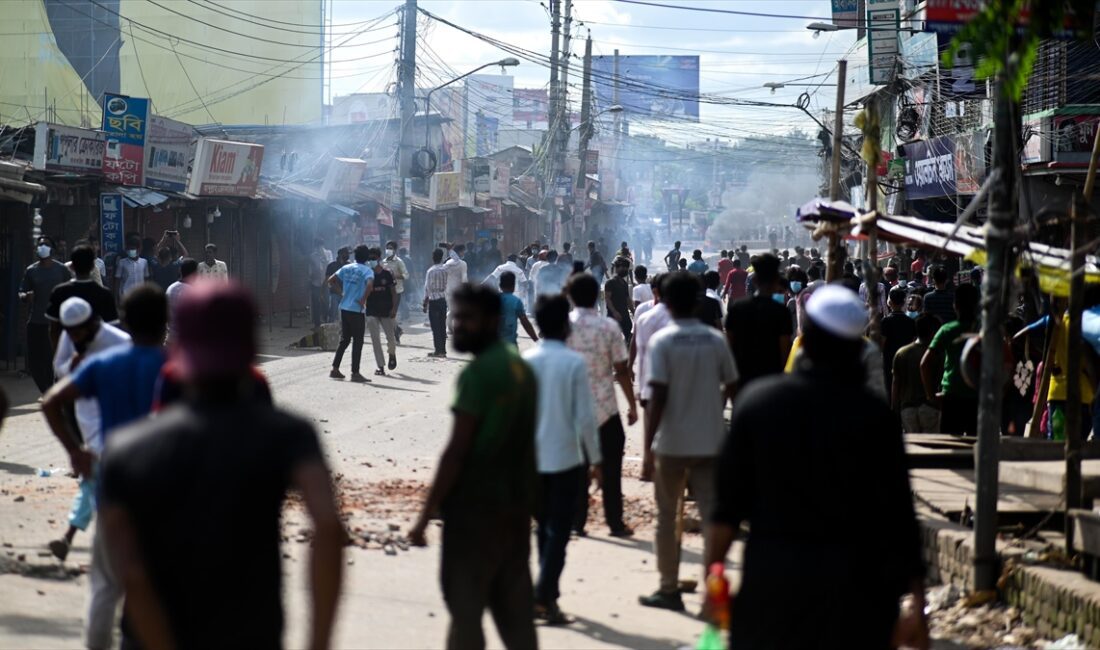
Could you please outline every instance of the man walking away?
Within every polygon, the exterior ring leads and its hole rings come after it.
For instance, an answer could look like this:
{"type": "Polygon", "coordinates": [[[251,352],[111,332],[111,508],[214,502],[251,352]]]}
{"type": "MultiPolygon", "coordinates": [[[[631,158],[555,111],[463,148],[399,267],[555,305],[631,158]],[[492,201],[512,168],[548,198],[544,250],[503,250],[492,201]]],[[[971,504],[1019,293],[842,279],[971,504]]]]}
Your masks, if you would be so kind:
{"type": "Polygon", "coordinates": [[[434,350],[429,357],[446,357],[447,320],[448,312],[447,291],[448,273],[443,263],[444,249],[437,248],[433,252],[433,266],[426,272],[423,305],[423,311],[428,314],[430,326],[433,334],[434,350]]]}
{"type": "Polygon", "coordinates": [[[453,650],[477,650],[485,647],[482,620],[485,608],[489,608],[504,646],[510,650],[526,650],[538,647],[532,616],[534,603],[529,565],[530,528],[537,478],[535,452],[537,389],[533,372],[513,348],[499,339],[500,299],[492,289],[478,286],[463,286],[454,295],[455,350],[473,353],[475,359],[463,369],[457,380],[452,433],[419,518],[408,534],[411,542],[423,547],[429,519],[442,511],[443,525],[441,576],[443,593],[451,618],[446,647],[453,650]]]}
{"type": "Polygon", "coordinates": [[[562,252],[559,257],[558,263],[567,269],[571,269],[574,261],[574,257],[571,251],[572,249],[572,245],[569,241],[562,244],[562,252]]]}
{"type": "Polygon", "coordinates": [[[52,258],[52,241],[46,237],[40,237],[37,243],[36,255],[39,260],[26,269],[20,288],[19,296],[22,301],[30,303],[29,314],[26,330],[27,349],[26,356],[29,373],[40,391],[44,393],[48,390],[53,382],[53,374],[51,364],[54,346],[51,340],[49,320],[46,313],[50,302],[51,294],[55,287],[69,281],[72,275],[64,266],[52,258]]]}
{"type": "MultiPolygon", "coordinates": [[[[978,393],[967,384],[962,375],[962,352],[966,342],[966,334],[977,331],[978,288],[968,284],[959,287],[954,293],[954,306],[956,318],[942,326],[930,343],[921,361],[921,371],[922,381],[928,401],[939,406],[941,410],[941,431],[948,434],[965,435],[977,435],[978,393]],[[936,383],[935,378],[942,370],[942,380],[936,383]]],[[[926,295],[925,312],[929,313],[926,295]]]]}
{"type": "MultiPolygon", "coordinates": [[[[406,264],[397,254],[397,244],[394,240],[386,244],[385,256],[382,261],[382,266],[393,275],[395,281],[396,295],[395,315],[399,320],[407,317],[407,306],[404,299],[405,281],[409,279],[409,273],[406,264]]],[[[399,345],[403,332],[399,323],[395,319],[395,338],[399,345]]]]}
{"type": "MultiPolygon", "coordinates": [[[[92,449],[79,443],[80,437],[73,431],[65,411],[82,398],[94,398],[98,404],[104,448],[117,429],[148,415],[151,409],[156,381],[165,362],[164,342],[167,313],[166,299],[160,288],[150,284],[131,290],[123,304],[124,322],[132,338],[133,346],[118,346],[83,361],[73,374],[56,383],[43,399],[43,413],[51,430],[67,451],[74,471],[85,480],[99,476],[99,461],[92,449]]],[[[89,574],[90,596],[86,627],[86,643],[89,648],[110,648],[117,604],[122,595],[122,584],[118,582],[109,556],[111,540],[105,536],[106,518],[101,516],[92,544],[89,574]]],[[[181,539],[194,540],[194,534],[181,533],[181,539]]]]}
{"type": "MultiPolygon", "coordinates": [[[[698,277],[686,271],[666,276],[660,292],[674,322],[655,334],[648,345],[648,379],[651,391],[645,435],[643,476],[653,476],[657,510],[655,545],[660,582],[658,592],[638,598],[641,605],[680,611],[684,609],[679,589],[680,542],[676,520],[685,487],[689,483],[704,522],[709,522],[713,509],[716,478],[715,462],[726,434],[722,413],[726,402],[735,395],[738,372],[722,334],[693,318],[702,291],[698,277]]],[[[704,535],[709,531],[709,523],[704,523],[704,535]]]]}
{"type": "Polygon", "coordinates": [[[166,297],[169,311],[168,330],[169,341],[175,340],[175,321],[179,302],[182,297],[199,277],[197,271],[198,265],[197,261],[191,258],[185,258],[180,264],[180,279],[171,285],[166,292],[166,297]]]}
{"type": "Polygon", "coordinates": [[[746,386],[759,377],[783,372],[790,350],[793,328],[789,312],[786,307],[785,294],[780,283],[778,258],[769,253],[759,256],[754,265],[754,282],[756,289],[754,296],[731,302],[725,321],[726,332],[741,378],[741,385],[746,386]]]}
{"type": "Polygon", "coordinates": [[[379,376],[385,376],[385,367],[392,371],[397,367],[395,322],[397,303],[396,282],[392,273],[385,268],[381,261],[381,251],[373,247],[370,252],[370,263],[373,267],[374,276],[371,291],[367,298],[366,307],[366,324],[369,331],[377,367],[375,374],[379,376]],[[388,366],[382,350],[380,330],[385,332],[388,356],[388,366]]]}
{"type": "Polygon", "coordinates": [[[618,260],[615,264],[613,277],[605,283],[604,288],[606,299],[607,314],[619,325],[624,341],[630,341],[633,324],[632,316],[634,309],[631,299],[630,289],[627,280],[629,273],[629,262],[625,260],[618,260]]]}
{"type": "MultiPolygon", "coordinates": [[[[82,298],[73,296],[63,302],[59,311],[60,323],[63,328],[54,360],[55,375],[60,379],[68,376],[77,369],[84,358],[118,346],[130,345],[130,336],[118,328],[103,322],[89,303],[82,298]]],[[[90,523],[95,509],[95,478],[85,478],[80,481],[80,490],[75,498],[68,518],[69,526],[64,537],[49,544],[50,551],[61,561],[66,560],[73,538],[78,530],[84,531],[90,523]]],[[[94,398],[79,398],[74,405],[74,413],[79,434],[83,443],[97,458],[102,456],[102,431],[98,404],[94,398]]],[[[114,611],[114,608],[97,608],[92,611],[114,611]]],[[[113,620],[105,624],[108,630],[113,620]]],[[[91,281],[97,287],[105,291],[101,286],[91,281]]]]}
{"type": "Polygon", "coordinates": [[[888,305],[890,312],[881,322],[883,366],[887,392],[891,391],[893,366],[895,354],[904,346],[912,343],[917,334],[915,321],[904,313],[906,290],[900,287],[895,287],[889,290],[888,305]]]}
{"type": "Polygon", "coordinates": [[[560,295],[568,275],[568,268],[560,263],[560,259],[556,250],[550,250],[547,254],[546,264],[538,270],[534,280],[536,284],[536,297],[547,295],[560,295]]]}
{"type": "Polygon", "coordinates": [[[893,359],[891,401],[893,410],[899,413],[904,433],[938,433],[940,429],[940,412],[936,405],[927,399],[922,383],[920,365],[925,352],[941,326],[938,318],[930,314],[922,314],[915,319],[916,331],[916,340],[898,350],[893,359]]]}
{"type": "Polygon", "coordinates": [[[648,268],[643,265],[639,265],[634,268],[634,275],[635,283],[632,292],[633,307],[635,312],[635,318],[638,317],[637,310],[640,305],[645,303],[652,302],[653,298],[653,293],[648,278],[648,268]]]}
{"type": "Polygon", "coordinates": [[[803,344],[809,363],[792,374],[768,376],[746,386],[734,404],[729,435],[717,464],[717,504],[711,516],[705,555],[706,563],[723,562],[743,522],[750,524],[740,590],[731,611],[730,648],[795,648],[844,646],[849,648],[928,647],[922,578],[921,539],[913,506],[902,437],[895,417],[882,400],[864,388],[861,355],[868,311],[853,290],[827,285],[808,299],[803,344]],[[864,526],[867,512],[875,512],[875,538],[867,545],[836,544],[833,530],[864,526]],[[792,625],[789,594],[807,584],[821,585],[827,590],[813,607],[803,608],[792,625]],[[908,591],[914,600],[911,612],[899,620],[899,598],[908,591]],[[784,435],[775,436],[775,416],[785,413],[784,435]],[[836,509],[837,503],[859,503],[869,509],[836,509]],[[823,412],[845,414],[841,417],[820,417],[823,412]]]}
{"type": "Polygon", "coordinates": [[[535,588],[535,616],[553,626],[572,622],[558,606],[560,576],[564,567],[566,549],[580,494],[588,483],[585,468],[585,453],[591,464],[591,477],[598,482],[601,458],[597,433],[596,415],[584,357],[564,346],[569,333],[569,301],[563,296],[541,297],[536,306],[536,317],[543,339],[537,347],[524,353],[523,358],[533,369],[538,385],[538,417],[536,433],[536,455],[540,482],[539,502],[536,508],[539,575],[535,588]]]}
{"type": "MultiPolygon", "coordinates": [[[[633,425],[637,420],[636,404],[628,362],[628,355],[621,329],[613,320],[599,315],[595,308],[598,292],[596,280],[590,275],[582,274],[571,277],[567,292],[575,308],[570,317],[570,334],[567,346],[583,355],[587,363],[599,430],[603,480],[602,490],[605,520],[613,537],[630,537],[634,532],[624,523],[621,481],[622,461],[625,444],[625,434],[618,410],[614,384],[618,383],[628,402],[627,424],[633,425]]],[[[588,513],[588,497],[586,489],[581,496],[581,505],[574,524],[574,530],[583,535],[588,513]]]]}
{"type": "Polygon", "coordinates": [[[501,292],[501,307],[500,338],[504,341],[518,347],[518,325],[522,324],[532,341],[538,341],[539,339],[526,314],[525,307],[521,299],[515,295],[516,276],[510,270],[501,274],[499,283],[501,292]]]}
{"type": "Polygon", "coordinates": [[[255,398],[251,367],[256,350],[256,310],[246,289],[204,282],[185,295],[178,311],[178,341],[174,361],[186,383],[186,399],[152,418],[116,431],[109,436],[102,468],[103,522],[114,568],[126,593],[127,621],[143,647],[282,647],[283,625],[279,519],[287,490],[295,488],[311,520],[310,577],[312,596],[310,648],[326,648],[330,643],[340,586],[345,533],[339,519],[329,475],[316,434],[308,423],[255,398]]]}
{"type": "MultiPolygon", "coordinates": [[[[334,323],[339,321],[340,302],[342,297],[338,289],[331,285],[327,285],[327,298],[328,302],[327,311],[326,322],[334,323]]],[[[326,279],[332,276],[350,261],[351,250],[347,247],[342,247],[337,252],[336,259],[328,264],[325,269],[326,279]]]]}
{"type": "Polygon", "coordinates": [[[326,281],[329,276],[325,274],[327,267],[333,260],[332,252],[325,248],[323,239],[317,236],[314,240],[314,247],[309,259],[310,305],[310,310],[314,327],[318,327],[326,321],[325,316],[327,312],[327,285],[326,281]]]}
{"type": "Polygon", "coordinates": [[[956,315],[954,309],[955,300],[954,293],[948,285],[949,276],[947,270],[941,265],[937,265],[932,269],[931,276],[935,289],[924,295],[923,311],[937,316],[943,323],[947,324],[955,320],[956,315]]]}
{"type": "Polygon", "coordinates": [[[748,283],[748,273],[742,267],[741,259],[733,259],[731,269],[723,285],[722,296],[727,299],[727,305],[746,296],[748,283]]]}
{"type": "Polygon", "coordinates": [[[667,253],[663,260],[666,264],[668,272],[678,271],[679,265],[682,255],[680,241],[676,241],[672,250],[667,253]]]}
{"type": "Polygon", "coordinates": [[[723,316],[722,305],[717,292],[720,280],[720,274],[716,271],[706,271],[702,277],[705,292],[699,303],[697,318],[706,325],[713,327],[721,333],[723,316]]]}
{"type": "Polygon", "coordinates": [[[347,264],[327,279],[328,284],[341,292],[342,297],[340,305],[341,315],[341,339],[334,358],[330,377],[336,379],[345,379],[339,369],[344,353],[352,342],[351,382],[366,383],[370,381],[360,374],[360,365],[365,328],[365,306],[367,298],[373,290],[373,273],[367,265],[369,249],[366,245],[359,245],[354,250],[355,262],[347,264]]]}
{"type": "MultiPolygon", "coordinates": [[[[463,259],[466,249],[465,245],[459,244],[450,249],[449,258],[444,265],[447,272],[447,284],[448,306],[452,310],[450,297],[457,289],[468,281],[467,264],[463,259]]],[[[453,314],[449,314],[448,318],[447,329],[450,334],[453,330],[453,314]]]]}
{"type": "Polygon", "coordinates": [[[688,266],[688,271],[698,276],[701,276],[709,270],[709,265],[702,259],[702,250],[697,249],[692,252],[692,260],[688,266]]]}

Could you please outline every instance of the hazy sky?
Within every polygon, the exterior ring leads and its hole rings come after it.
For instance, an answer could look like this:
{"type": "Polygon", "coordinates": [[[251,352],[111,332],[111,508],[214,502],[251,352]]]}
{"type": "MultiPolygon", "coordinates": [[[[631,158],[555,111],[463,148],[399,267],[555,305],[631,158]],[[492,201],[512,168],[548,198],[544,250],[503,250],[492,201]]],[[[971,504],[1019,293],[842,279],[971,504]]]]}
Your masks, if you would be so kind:
{"type": "MultiPolygon", "coordinates": [[[[766,82],[780,82],[834,72],[837,60],[849,52],[855,40],[853,31],[826,33],[815,39],[805,25],[818,20],[830,21],[830,0],[657,0],[667,4],[739,11],[800,16],[795,18],[746,16],[637,5],[613,0],[574,0],[574,19],[584,24],[573,27],[575,53],[583,55],[584,37],[591,33],[594,55],[611,55],[616,47],[623,54],[699,54],[701,92],[734,98],[793,104],[802,92],[812,92],[811,109],[833,106],[835,86],[788,87],[773,93],[761,86],[766,82]]],[[[537,0],[420,0],[420,7],[451,21],[506,42],[548,55],[551,41],[548,10],[537,0]]],[[[379,24],[392,26],[351,38],[333,54],[332,95],[385,90],[395,79],[394,57],[383,54],[397,46],[395,16],[379,24]],[[384,39],[392,34],[394,39],[368,45],[353,45],[384,39]],[[364,61],[360,57],[379,54],[364,61]]],[[[758,133],[782,133],[794,126],[812,127],[803,114],[792,108],[729,107],[703,104],[700,108],[702,125],[694,128],[684,124],[665,125],[677,135],[698,140],[704,137],[739,138],[758,133]]],[[[509,55],[451,27],[421,18],[418,30],[449,67],[460,73],[509,55]]],[[[333,17],[335,40],[342,42],[362,21],[379,16],[400,3],[391,1],[336,0],[333,17]]],[[[515,87],[547,87],[549,71],[544,67],[527,62],[509,71],[516,77],[515,87]]],[[[423,53],[418,53],[419,85],[427,86],[449,74],[423,53]]],[[[835,83],[835,76],[819,76],[794,82],[804,84],[835,83]]],[[[571,81],[579,81],[579,74],[571,73],[571,81]]]]}

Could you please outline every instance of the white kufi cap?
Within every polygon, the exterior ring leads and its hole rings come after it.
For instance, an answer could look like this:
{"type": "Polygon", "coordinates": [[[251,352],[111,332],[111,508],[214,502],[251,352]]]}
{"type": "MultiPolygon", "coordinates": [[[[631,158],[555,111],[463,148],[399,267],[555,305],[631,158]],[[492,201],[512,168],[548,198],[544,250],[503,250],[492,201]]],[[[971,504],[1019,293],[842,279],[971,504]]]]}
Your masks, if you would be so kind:
{"type": "Polygon", "coordinates": [[[63,327],[73,327],[81,325],[87,322],[93,316],[93,310],[89,303],[85,300],[79,297],[70,297],[61,304],[60,311],[60,320],[63,327]]]}
{"type": "Polygon", "coordinates": [[[852,290],[836,285],[827,285],[814,291],[807,301],[806,314],[817,326],[838,337],[851,340],[859,339],[868,325],[868,311],[862,300],[852,290]]]}

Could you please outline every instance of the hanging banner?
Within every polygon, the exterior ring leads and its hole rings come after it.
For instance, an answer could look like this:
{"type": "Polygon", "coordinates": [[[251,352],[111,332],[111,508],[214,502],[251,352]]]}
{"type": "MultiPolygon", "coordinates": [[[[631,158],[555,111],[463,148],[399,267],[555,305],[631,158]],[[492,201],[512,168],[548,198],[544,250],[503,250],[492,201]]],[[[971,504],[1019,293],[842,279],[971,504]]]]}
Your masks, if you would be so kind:
{"type": "Polygon", "coordinates": [[[190,125],[163,117],[152,115],[149,119],[144,148],[144,185],[151,188],[179,192],[186,191],[188,176],[188,169],[194,153],[193,140],[193,130],[190,125]]]}
{"type": "Polygon", "coordinates": [[[493,161],[490,163],[489,192],[490,198],[502,199],[506,199],[509,195],[510,175],[511,167],[509,163],[501,161],[493,161]]]}
{"type": "Polygon", "coordinates": [[[104,258],[113,255],[119,255],[123,252],[124,240],[123,203],[121,194],[113,193],[102,193],[100,197],[100,227],[101,251],[104,258]]]}
{"type": "Polygon", "coordinates": [[[103,159],[106,145],[104,133],[93,130],[39,122],[35,125],[35,143],[33,161],[33,169],[92,175],[103,175],[103,159]]]}
{"type": "Polygon", "coordinates": [[[143,147],[145,143],[149,109],[149,100],[108,93],[104,97],[102,129],[105,133],[106,147],[103,162],[103,173],[108,182],[126,185],[142,185],[144,181],[143,171],[145,164],[143,147]]]}
{"type": "Polygon", "coordinates": [[[263,145],[203,138],[196,145],[195,157],[188,189],[188,193],[200,196],[235,196],[250,197],[256,195],[264,150],[263,145]]]}

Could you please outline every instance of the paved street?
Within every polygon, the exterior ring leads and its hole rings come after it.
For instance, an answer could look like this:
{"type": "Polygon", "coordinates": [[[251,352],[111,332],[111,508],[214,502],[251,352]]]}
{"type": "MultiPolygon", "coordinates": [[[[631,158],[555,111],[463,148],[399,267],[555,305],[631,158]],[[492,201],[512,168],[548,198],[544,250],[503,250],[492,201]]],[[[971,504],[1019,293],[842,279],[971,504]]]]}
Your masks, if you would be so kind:
{"type": "MultiPolygon", "coordinates": [[[[462,359],[429,360],[430,336],[419,317],[407,330],[396,373],[384,378],[372,377],[373,357],[368,343],[364,351],[364,372],[375,381],[365,386],[327,379],[331,353],[290,349],[286,345],[306,331],[286,329],[284,320],[269,334],[261,361],[280,405],[313,420],[320,434],[339,485],[348,526],[356,545],[347,548],[345,584],[336,635],[338,648],[441,648],[448,618],[438,587],[439,528],[432,529],[429,549],[407,549],[401,538],[415,514],[451,425],[447,406],[462,359]]],[[[0,438],[0,648],[81,648],[81,622],[87,583],[79,568],[88,564],[89,534],[79,534],[65,567],[43,554],[46,542],[61,535],[76,484],[63,473],[39,478],[38,468],[68,467],[66,456],[47,430],[34,399],[38,397],[30,380],[5,372],[0,381],[14,401],[0,438]]],[[[657,576],[651,548],[651,486],[638,481],[641,427],[628,427],[626,472],[627,522],[640,532],[633,540],[614,540],[596,518],[603,510],[594,507],[588,536],[569,545],[560,605],[578,621],[568,628],[539,628],[540,644],[547,648],[677,648],[694,643],[703,626],[691,616],[700,607],[700,594],[686,597],[687,615],[640,607],[636,597],[657,588],[657,576]]],[[[284,528],[284,562],[288,616],[287,646],[303,646],[308,620],[305,560],[309,535],[299,508],[290,502],[284,528]]],[[[694,578],[701,548],[699,535],[686,536],[682,577],[694,578]]],[[[490,619],[485,620],[491,646],[499,647],[490,619]]]]}

